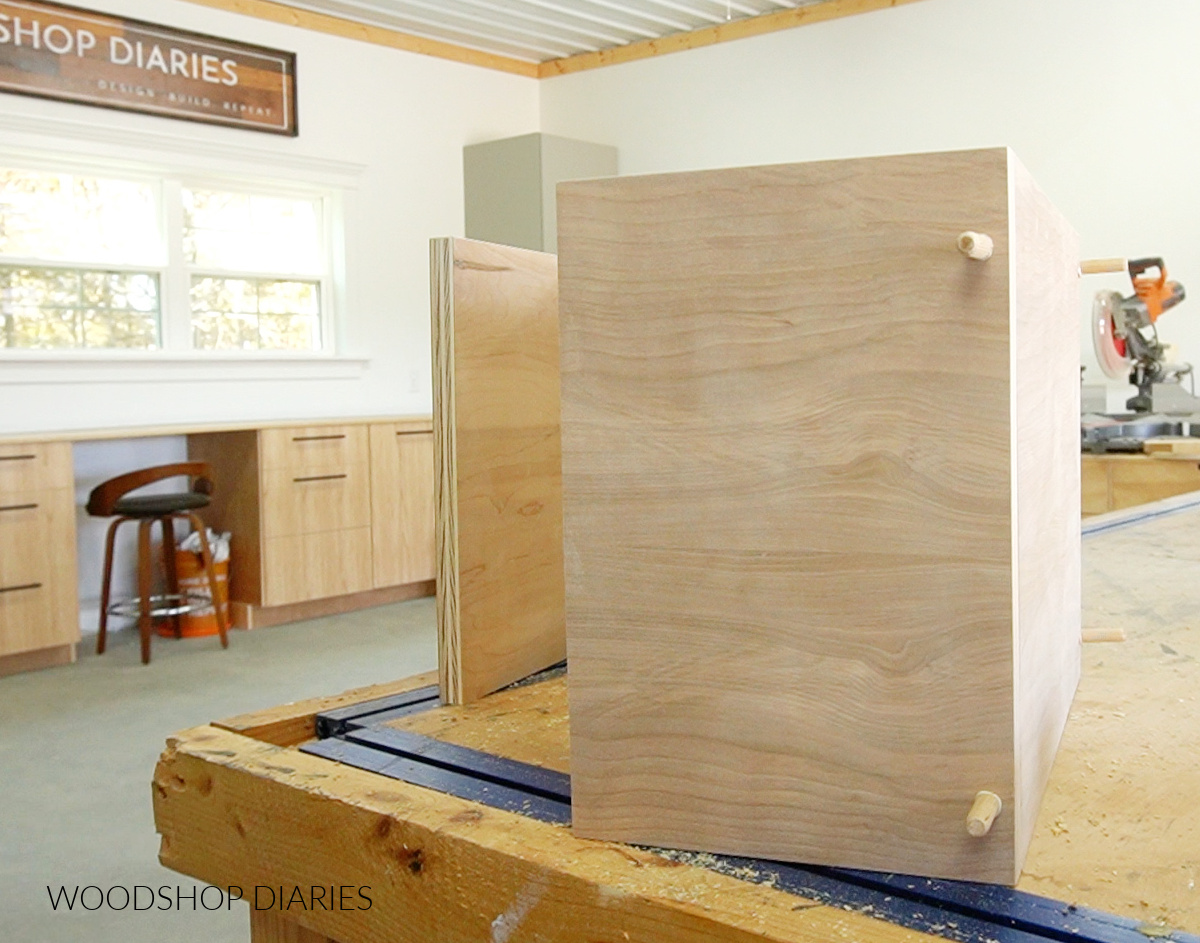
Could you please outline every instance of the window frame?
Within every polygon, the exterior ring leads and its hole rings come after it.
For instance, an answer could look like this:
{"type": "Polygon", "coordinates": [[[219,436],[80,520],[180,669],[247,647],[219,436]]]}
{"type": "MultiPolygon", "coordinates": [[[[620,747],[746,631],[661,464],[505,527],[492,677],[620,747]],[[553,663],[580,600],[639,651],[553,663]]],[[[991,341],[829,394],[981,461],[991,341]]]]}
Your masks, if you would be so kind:
{"type": "Polygon", "coordinates": [[[0,147],[0,166],[35,173],[66,173],[150,184],[157,202],[159,235],[164,251],[160,266],[74,260],[69,261],[0,255],[0,265],[81,270],[100,268],[116,271],[155,272],[159,280],[159,345],[154,348],[0,348],[0,362],[29,360],[77,362],[81,359],[124,361],[178,361],[182,359],[204,361],[327,361],[339,358],[343,260],[343,199],[339,187],[293,180],[268,181],[249,175],[166,168],[125,167],[122,162],[95,161],[54,154],[11,153],[0,147]],[[319,275],[277,272],[251,272],[192,267],[184,258],[182,189],[186,188],[313,201],[319,206],[318,239],[322,270],[319,275]],[[190,293],[192,276],[318,281],[320,346],[302,350],[264,348],[244,349],[209,349],[193,347],[190,293]]]}

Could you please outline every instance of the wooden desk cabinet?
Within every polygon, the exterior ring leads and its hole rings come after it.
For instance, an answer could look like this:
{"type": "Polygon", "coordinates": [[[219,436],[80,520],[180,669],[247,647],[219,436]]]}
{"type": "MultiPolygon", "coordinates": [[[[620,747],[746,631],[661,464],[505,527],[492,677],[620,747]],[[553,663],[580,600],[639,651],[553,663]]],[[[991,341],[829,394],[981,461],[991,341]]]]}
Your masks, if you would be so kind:
{"type": "Polygon", "coordinates": [[[189,455],[212,463],[217,484],[212,508],[204,514],[210,526],[233,533],[231,583],[234,622],[247,628],[429,593],[434,573],[432,435],[428,421],[323,424],[189,435],[189,455]],[[336,598],[344,603],[297,610],[295,606],[336,598]]]}
{"type": "Polygon", "coordinates": [[[0,443],[0,675],[35,667],[74,662],[76,644],[79,638],[75,540],[73,473],[70,443],[18,443],[0,443]]]}
{"type": "Polygon", "coordinates": [[[433,444],[431,418],[379,418],[297,424],[271,423],[209,427],[142,427],[55,433],[18,440],[0,439],[0,675],[74,661],[79,628],[73,441],[187,434],[190,457],[212,463],[216,483],[213,505],[200,513],[210,527],[233,532],[231,610],[235,626],[252,627],[282,623],[434,593],[433,444]]]}

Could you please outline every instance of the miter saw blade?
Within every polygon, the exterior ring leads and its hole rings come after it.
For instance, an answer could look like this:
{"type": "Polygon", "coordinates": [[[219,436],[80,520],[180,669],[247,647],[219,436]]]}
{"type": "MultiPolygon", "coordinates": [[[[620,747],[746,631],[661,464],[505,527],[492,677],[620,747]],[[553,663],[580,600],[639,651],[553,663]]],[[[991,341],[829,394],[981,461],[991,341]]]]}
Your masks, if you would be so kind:
{"type": "Polygon", "coordinates": [[[1127,352],[1126,343],[1120,332],[1122,295],[1115,291],[1104,291],[1097,294],[1094,301],[1092,315],[1092,335],[1095,352],[1102,371],[1111,379],[1123,379],[1128,376],[1132,361],[1127,352]]]}

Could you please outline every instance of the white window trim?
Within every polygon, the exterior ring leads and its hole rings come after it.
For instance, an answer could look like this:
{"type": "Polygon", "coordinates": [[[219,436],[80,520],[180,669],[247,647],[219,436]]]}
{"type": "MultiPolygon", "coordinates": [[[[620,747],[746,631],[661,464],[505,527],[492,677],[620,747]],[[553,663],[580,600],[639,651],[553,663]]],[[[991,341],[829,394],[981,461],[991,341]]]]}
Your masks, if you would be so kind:
{"type": "Polygon", "coordinates": [[[0,385],[99,383],[153,383],[217,381],[320,379],[359,379],[367,373],[370,361],[366,358],[287,352],[191,352],[107,350],[61,350],[48,357],[48,351],[12,351],[0,356],[0,385]]]}
{"type": "MultiPolygon", "coordinates": [[[[365,375],[370,359],[345,355],[341,348],[346,314],[345,247],[352,225],[347,218],[347,201],[357,189],[365,165],[296,155],[284,145],[269,148],[202,140],[182,134],[152,133],[66,120],[0,114],[0,162],[33,169],[39,167],[211,189],[321,198],[322,232],[328,269],[322,280],[322,350],[309,352],[273,351],[200,351],[178,345],[181,329],[185,344],[190,337],[190,303],[179,308],[178,293],[189,289],[187,266],[168,264],[164,267],[104,266],[160,272],[162,349],[147,351],[116,349],[74,350],[0,350],[0,384],[126,382],[190,382],[214,380],[354,379],[365,375]],[[182,286],[169,284],[169,273],[175,273],[182,286]],[[131,143],[136,144],[137,158],[130,157],[131,143]]],[[[163,194],[161,205],[164,216],[174,203],[163,194]]]]}

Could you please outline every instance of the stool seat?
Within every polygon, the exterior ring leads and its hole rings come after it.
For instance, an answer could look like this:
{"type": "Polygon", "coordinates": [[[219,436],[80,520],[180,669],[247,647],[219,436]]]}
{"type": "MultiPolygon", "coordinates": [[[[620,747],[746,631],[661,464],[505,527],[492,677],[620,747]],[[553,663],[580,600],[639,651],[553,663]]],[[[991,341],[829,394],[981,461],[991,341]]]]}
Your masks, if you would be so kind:
{"type": "Polygon", "coordinates": [[[115,514],[131,518],[158,518],[163,515],[203,508],[210,504],[210,495],[194,492],[183,492],[178,493],[126,496],[116,500],[112,507],[115,514]]]}

